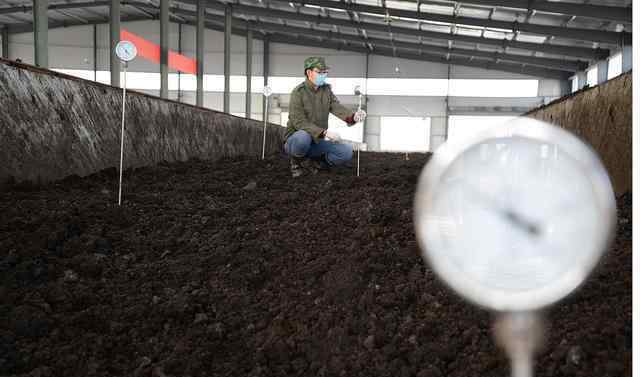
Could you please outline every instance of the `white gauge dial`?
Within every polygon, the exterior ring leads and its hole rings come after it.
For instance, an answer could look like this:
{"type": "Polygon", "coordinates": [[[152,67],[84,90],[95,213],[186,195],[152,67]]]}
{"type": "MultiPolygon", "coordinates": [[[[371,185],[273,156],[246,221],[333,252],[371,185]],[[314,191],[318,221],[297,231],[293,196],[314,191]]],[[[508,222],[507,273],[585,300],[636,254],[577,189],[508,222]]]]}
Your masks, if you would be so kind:
{"type": "Polygon", "coordinates": [[[264,86],[263,89],[263,95],[267,97],[269,97],[272,93],[272,89],[268,86],[264,86]]]}
{"type": "Polygon", "coordinates": [[[445,145],[423,171],[416,196],[416,230],[424,255],[440,276],[460,294],[477,303],[498,310],[531,310],[551,304],[574,290],[587,276],[608,244],[615,218],[615,202],[608,177],[596,156],[576,138],[565,131],[532,119],[520,118],[512,123],[471,140],[459,144],[445,145]]]}
{"type": "Polygon", "coordinates": [[[137,55],[137,50],[136,45],[129,41],[123,40],[116,45],[115,52],[119,59],[125,62],[129,62],[133,60],[137,55]]]}

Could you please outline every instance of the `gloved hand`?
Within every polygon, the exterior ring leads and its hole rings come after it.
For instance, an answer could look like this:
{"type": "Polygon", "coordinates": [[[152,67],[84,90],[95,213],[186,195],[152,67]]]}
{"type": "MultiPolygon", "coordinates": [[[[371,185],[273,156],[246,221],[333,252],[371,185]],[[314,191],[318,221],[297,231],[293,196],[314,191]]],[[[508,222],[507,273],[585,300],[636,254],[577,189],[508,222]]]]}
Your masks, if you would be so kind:
{"type": "Polygon", "coordinates": [[[346,122],[348,126],[352,126],[356,124],[356,121],[354,119],[355,113],[346,118],[345,121],[346,122]]]}
{"type": "Polygon", "coordinates": [[[327,130],[325,133],[325,139],[326,139],[337,142],[343,141],[342,140],[339,134],[327,130]]]}
{"type": "Polygon", "coordinates": [[[357,123],[363,122],[366,118],[367,115],[365,111],[361,109],[360,108],[353,116],[353,120],[357,123]]]}

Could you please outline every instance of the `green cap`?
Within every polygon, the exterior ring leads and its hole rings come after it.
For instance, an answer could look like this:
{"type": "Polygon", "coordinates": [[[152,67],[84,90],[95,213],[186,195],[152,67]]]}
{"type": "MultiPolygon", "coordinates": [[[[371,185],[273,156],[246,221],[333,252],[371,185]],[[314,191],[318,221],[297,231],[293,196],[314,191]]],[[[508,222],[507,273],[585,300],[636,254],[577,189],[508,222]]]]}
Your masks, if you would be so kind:
{"type": "Polygon", "coordinates": [[[304,64],[304,69],[311,69],[316,68],[321,70],[325,70],[329,68],[326,66],[325,59],[322,57],[309,57],[305,59],[304,64]]]}

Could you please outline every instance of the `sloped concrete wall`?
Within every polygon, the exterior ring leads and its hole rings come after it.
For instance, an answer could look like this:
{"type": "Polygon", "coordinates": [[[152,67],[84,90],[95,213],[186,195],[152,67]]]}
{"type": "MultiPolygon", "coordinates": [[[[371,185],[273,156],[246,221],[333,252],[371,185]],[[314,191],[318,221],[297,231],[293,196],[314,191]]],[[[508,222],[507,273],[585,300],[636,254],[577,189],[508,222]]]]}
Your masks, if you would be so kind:
{"type": "Polygon", "coordinates": [[[621,194],[631,190],[632,184],[632,74],[629,72],[598,86],[577,92],[570,96],[559,99],[543,107],[533,110],[525,115],[554,124],[566,129],[579,136],[596,150],[603,162],[611,178],[616,194],[621,194]]]}
{"type": "MultiPolygon", "coordinates": [[[[122,100],[122,90],[112,87],[0,59],[0,184],[11,178],[19,181],[26,180],[45,182],[74,174],[84,176],[105,168],[119,167],[122,100]]],[[[263,123],[133,92],[127,93],[124,150],[124,165],[130,167],[152,165],[162,161],[183,161],[190,158],[211,159],[240,156],[261,156],[263,123]]],[[[272,154],[281,150],[284,128],[271,124],[267,130],[267,153],[272,154]]]]}

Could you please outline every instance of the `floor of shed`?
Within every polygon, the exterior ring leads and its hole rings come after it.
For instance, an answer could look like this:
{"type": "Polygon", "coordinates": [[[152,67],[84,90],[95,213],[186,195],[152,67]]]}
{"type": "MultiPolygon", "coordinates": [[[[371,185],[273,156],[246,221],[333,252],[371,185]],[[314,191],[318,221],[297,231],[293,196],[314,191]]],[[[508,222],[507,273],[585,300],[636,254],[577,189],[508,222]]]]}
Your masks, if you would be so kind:
{"type": "MultiPolygon", "coordinates": [[[[427,156],[415,154],[406,162],[403,155],[363,153],[361,178],[348,171],[318,175],[294,182],[290,179],[286,160],[274,156],[271,160],[190,161],[127,171],[124,180],[124,206],[117,208],[117,172],[113,169],[85,178],[74,177],[43,187],[15,186],[0,195],[0,324],[0,371],[1,375],[36,373],[40,376],[312,376],[508,376],[508,362],[495,345],[491,335],[492,315],[464,302],[446,289],[425,266],[417,248],[412,223],[412,203],[416,181],[427,156]]],[[[549,335],[546,347],[537,359],[536,376],[631,376],[631,195],[620,198],[618,236],[605,261],[581,290],[548,312],[549,335]]]]}

